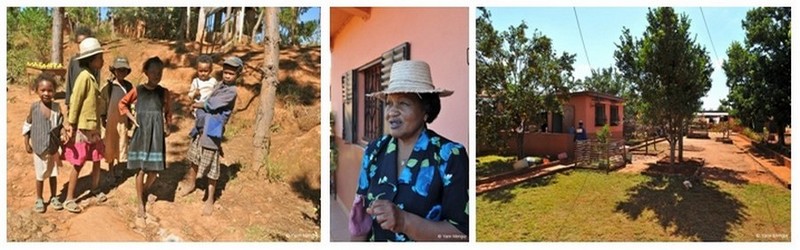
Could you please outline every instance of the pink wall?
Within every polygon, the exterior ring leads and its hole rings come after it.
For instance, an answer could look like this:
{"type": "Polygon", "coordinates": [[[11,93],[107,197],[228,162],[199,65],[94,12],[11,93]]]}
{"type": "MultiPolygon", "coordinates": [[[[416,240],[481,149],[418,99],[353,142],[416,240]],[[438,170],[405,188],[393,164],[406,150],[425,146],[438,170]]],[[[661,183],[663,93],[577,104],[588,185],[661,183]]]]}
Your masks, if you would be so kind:
{"type": "MultiPolygon", "coordinates": [[[[467,58],[469,17],[468,8],[371,8],[369,18],[365,20],[354,16],[336,35],[331,41],[331,56],[332,60],[331,77],[331,92],[332,110],[335,114],[335,123],[334,132],[340,141],[342,130],[342,95],[341,76],[349,70],[357,68],[377,58],[384,52],[404,42],[409,42],[411,48],[410,59],[426,61],[431,67],[434,86],[454,90],[455,94],[442,99],[442,109],[437,119],[429,127],[438,133],[469,148],[468,111],[468,69],[467,58]]],[[[338,159],[339,165],[336,176],[338,184],[337,191],[340,197],[339,201],[349,209],[354,195],[363,147],[336,143],[340,146],[340,155],[348,155],[338,159]]]]}
{"type": "MultiPolygon", "coordinates": [[[[602,128],[601,126],[595,126],[595,109],[593,97],[588,95],[571,96],[569,103],[575,107],[575,123],[574,125],[577,129],[579,120],[583,120],[584,127],[587,131],[587,133],[590,137],[594,137],[598,130],[602,128]]],[[[612,137],[619,139],[623,137],[623,126],[621,122],[616,126],[610,126],[612,137]]],[[[610,111],[611,100],[601,98],[599,102],[606,105],[605,113],[607,118],[611,118],[610,111]]],[[[624,119],[624,103],[616,103],[615,105],[620,106],[619,112],[620,122],[624,119]]]]}

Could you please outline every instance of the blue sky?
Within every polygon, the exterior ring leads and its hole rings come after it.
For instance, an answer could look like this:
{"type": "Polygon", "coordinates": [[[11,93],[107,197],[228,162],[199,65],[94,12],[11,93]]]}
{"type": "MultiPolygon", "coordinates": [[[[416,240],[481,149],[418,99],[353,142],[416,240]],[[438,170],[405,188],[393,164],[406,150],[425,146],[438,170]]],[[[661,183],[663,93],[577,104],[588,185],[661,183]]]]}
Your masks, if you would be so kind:
{"type": "MultiPolygon", "coordinates": [[[[602,7],[585,8],[577,7],[575,12],[572,7],[560,8],[553,7],[525,8],[511,7],[513,8],[489,8],[492,23],[496,30],[505,31],[510,26],[519,24],[523,20],[528,24],[530,33],[535,29],[552,39],[554,47],[558,54],[565,51],[576,55],[574,76],[579,80],[590,74],[590,69],[597,69],[614,65],[613,53],[619,40],[623,26],[628,27],[634,37],[640,38],[647,25],[646,16],[647,8],[626,7],[622,8],[602,7]],[[575,16],[576,11],[578,17],[586,46],[587,53],[584,52],[575,16]],[[586,53],[591,64],[590,68],[587,58],[586,53]]],[[[745,35],[741,23],[750,7],[702,7],[708,27],[708,32],[703,21],[700,7],[677,7],[676,12],[688,15],[691,23],[690,31],[692,36],[696,37],[696,42],[705,47],[714,63],[714,71],[712,75],[712,87],[703,100],[703,109],[716,109],[719,105],[719,99],[727,97],[728,89],[725,83],[726,77],[721,67],[721,62],[727,59],[726,50],[733,41],[743,41],[745,35]],[[712,42],[716,49],[715,55],[712,42]]]]}

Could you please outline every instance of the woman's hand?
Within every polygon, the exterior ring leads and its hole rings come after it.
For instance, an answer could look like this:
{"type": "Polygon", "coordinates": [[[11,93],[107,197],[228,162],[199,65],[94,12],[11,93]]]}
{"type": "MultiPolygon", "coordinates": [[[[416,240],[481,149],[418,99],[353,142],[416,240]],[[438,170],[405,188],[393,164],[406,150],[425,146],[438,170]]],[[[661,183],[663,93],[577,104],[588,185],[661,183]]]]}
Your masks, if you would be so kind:
{"type": "Polygon", "coordinates": [[[405,230],[404,226],[405,220],[405,211],[402,210],[393,203],[391,201],[378,199],[372,202],[371,206],[366,209],[367,213],[375,217],[375,220],[380,224],[381,228],[397,233],[401,233],[405,230]]]}
{"type": "Polygon", "coordinates": [[[200,109],[203,109],[205,106],[203,102],[196,102],[192,104],[192,107],[200,109]]]}
{"type": "Polygon", "coordinates": [[[135,117],[129,112],[127,113],[126,114],[126,115],[128,118],[132,123],[135,127],[139,127],[139,124],[137,122],[135,117]]]}

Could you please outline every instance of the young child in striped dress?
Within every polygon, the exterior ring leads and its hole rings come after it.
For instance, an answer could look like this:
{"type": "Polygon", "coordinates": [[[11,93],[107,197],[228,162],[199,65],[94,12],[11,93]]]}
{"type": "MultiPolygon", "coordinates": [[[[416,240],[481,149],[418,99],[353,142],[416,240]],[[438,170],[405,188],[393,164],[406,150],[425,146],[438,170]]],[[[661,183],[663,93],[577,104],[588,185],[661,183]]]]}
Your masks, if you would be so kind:
{"type": "Polygon", "coordinates": [[[45,178],[48,178],[50,195],[49,205],[56,210],[60,210],[64,207],[56,195],[57,178],[58,172],[55,167],[56,162],[60,161],[59,150],[62,144],[61,133],[63,118],[59,104],[53,101],[55,91],[57,83],[52,75],[44,73],[39,75],[33,83],[32,88],[39,97],[40,100],[35,102],[31,105],[30,111],[23,126],[23,134],[25,138],[25,148],[27,153],[32,153],[34,165],[36,181],[36,199],[33,210],[39,213],[44,213],[46,208],[43,197],[43,187],[45,178]]]}

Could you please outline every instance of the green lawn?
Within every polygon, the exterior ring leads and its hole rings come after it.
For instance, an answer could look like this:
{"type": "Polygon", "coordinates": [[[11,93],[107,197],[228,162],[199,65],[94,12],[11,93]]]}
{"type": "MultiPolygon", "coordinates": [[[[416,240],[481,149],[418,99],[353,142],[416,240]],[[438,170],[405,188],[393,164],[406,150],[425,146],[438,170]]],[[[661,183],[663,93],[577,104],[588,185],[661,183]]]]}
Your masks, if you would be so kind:
{"type": "Polygon", "coordinates": [[[485,156],[478,157],[478,161],[476,169],[476,174],[478,178],[488,177],[499,174],[504,172],[513,171],[513,165],[515,157],[509,157],[494,155],[489,155],[485,156]]]}
{"type": "Polygon", "coordinates": [[[654,177],[636,174],[613,173],[607,174],[598,171],[574,170],[479,195],[477,199],[477,241],[790,241],[790,191],[782,188],[758,184],[736,185],[716,181],[694,182],[692,190],[686,190],[682,183],[685,178],[671,177],[654,177]]]}

